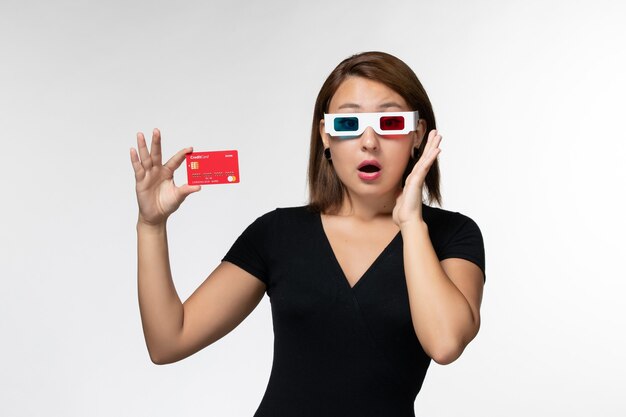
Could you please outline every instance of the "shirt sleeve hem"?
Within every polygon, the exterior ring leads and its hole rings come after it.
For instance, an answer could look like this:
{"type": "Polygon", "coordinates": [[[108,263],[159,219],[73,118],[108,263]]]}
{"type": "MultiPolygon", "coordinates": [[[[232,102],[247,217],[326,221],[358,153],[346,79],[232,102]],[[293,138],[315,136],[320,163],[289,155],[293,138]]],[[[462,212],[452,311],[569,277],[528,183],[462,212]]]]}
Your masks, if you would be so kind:
{"type": "Polygon", "coordinates": [[[451,253],[440,256],[439,259],[440,261],[451,258],[458,258],[470,261],[471,262],[478,266],[483,273],[483,281],[486,282],[486,276],[485,267],[481,266],[481,262],[476,258],[465,254],[454,253],[451,253]]]}
{"type": "Polygon", "coordinates": [[[238,258],[228,255],[221,260],[223,261],[227,261],[241,268],[254,276],[265,284],[267,285],[267,281],[263,272],[257,269],[238,258]]]}

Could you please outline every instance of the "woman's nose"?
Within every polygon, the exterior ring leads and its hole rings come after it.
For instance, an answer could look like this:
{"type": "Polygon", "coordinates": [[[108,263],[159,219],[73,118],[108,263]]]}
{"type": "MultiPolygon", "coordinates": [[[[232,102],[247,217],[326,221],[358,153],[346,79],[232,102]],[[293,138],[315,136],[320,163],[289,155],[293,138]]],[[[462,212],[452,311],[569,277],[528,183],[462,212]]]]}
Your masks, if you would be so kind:
{"type": "Polygon", "coordinates": [[[379,139],[377,135],[371,127],[367,127],[363,133],[361,137],[361,144],[363,149],[372,150],[377,150],[379,145],[378,141],[379,139]]]}

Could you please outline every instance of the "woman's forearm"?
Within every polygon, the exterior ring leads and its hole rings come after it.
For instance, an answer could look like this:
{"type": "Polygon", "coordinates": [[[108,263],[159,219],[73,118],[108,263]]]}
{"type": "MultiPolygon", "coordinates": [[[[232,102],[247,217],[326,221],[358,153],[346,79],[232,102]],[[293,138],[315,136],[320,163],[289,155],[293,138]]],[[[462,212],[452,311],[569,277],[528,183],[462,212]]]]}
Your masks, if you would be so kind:
{"type": "Polygon", "coordinates": [[[440,263],[430,240],[426,223],[416,221],[402,227],[404,265],[412,319],[416,334],[426,353],[437,362],[444,364],[452,362],[460,355],[467,344],[475,337],[478,325],[467,300],[446,274],[440,263]]]}
{"type": "Polygon", "coordinates": [[[168,352],[174,351],[174,344],[183,327],[183,306],[174,286],[171,274],[168,251],[166,224],[153,225],[142,222],[140,218],[137,224],[138,276],[138,292],[140,312],[145,339],[151,359],[154,363],[166,363],[168,352]]]}

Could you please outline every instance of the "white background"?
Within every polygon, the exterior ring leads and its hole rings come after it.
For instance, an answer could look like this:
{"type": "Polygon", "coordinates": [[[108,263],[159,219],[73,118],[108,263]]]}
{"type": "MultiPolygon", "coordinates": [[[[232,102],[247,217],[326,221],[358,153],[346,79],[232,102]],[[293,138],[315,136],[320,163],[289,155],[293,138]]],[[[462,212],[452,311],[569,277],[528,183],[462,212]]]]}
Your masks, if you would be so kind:
{"type": "MultiPolygon", "coordinates": [[[[0,208],[0,414],[4,416],[252,416],[263,395],[271,367],[273,334],[268,296],[239,327],[215,344],[181,362],[164,366],[152,365],[145,347],[138,309],[136,283],[136,203],[129,147],[136,147],[135,132],[161,128],[165,159],[187,145],[199,150],[239,149],[241,184],[209,186],[188,198],[167,224],[174,282],[183,301],[207,277],[245,226],[274,207],[305,205],[309,132],[314,100],[325,78],[341,60],[356,52],[380,49],[400,57],[415,70],[431,98],[443,139],[440,156],[444,208],[470,215],[480,225],[486,244],[487,274],[480,333],[457,362],[443,367],[433,362],[415,404],[417,416],[626,415],[623,392],[626,386],[624,281],[625,181],[626,7],[620,1],[314,1],[212,2],[116,1],[0,1],[0,119],[2,202],[0,208]]],[[[174,176],[178,185],[187,182],[183,167],[174,176]]]]}

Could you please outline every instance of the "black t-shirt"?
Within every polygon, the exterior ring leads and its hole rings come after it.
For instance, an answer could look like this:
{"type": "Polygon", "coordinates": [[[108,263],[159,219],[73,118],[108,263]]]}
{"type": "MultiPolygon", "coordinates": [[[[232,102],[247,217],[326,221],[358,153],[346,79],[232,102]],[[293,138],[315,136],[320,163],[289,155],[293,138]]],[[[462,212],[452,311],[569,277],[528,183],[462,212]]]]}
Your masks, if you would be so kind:
{"type": "MultiPolygon", "coordinates": [[[[256,219],[238,238],[223,259],[240,267],[264,282],[271,305],[274,335],[273,365],[264,397],[254,417],[320,417],[371,416],[414,417],[414,401],[422,385],[430,360],[419,343],[412,322],[403,264],[403,243],[400,231],[392,240],[352,288],[348,282],[336,258],[322,226],[321,216],[306,206],[276,209],[256,219]]],[[[469,260],[485,271],[484,247],[481,232],[473,220],[462,214],[423,205],[422,216],[427,225],[431,241],[439,259],[456,257],[469,260]]]]}

